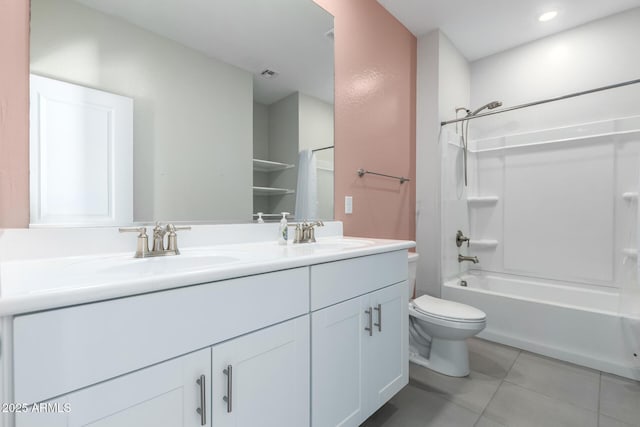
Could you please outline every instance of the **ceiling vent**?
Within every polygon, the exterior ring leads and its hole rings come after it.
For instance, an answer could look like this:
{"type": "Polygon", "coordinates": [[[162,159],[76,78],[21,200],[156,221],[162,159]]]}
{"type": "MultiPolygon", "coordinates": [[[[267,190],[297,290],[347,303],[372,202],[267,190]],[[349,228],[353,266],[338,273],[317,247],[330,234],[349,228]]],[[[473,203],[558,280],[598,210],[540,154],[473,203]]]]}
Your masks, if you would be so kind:
{"type": "Polygon", "coordinates": [[[266,79],[272,79],[278,76],[280,74],[279,73],[273,70],[269,69],[265,69],[260,73],[261,77],[265,78],[266,79]]]}

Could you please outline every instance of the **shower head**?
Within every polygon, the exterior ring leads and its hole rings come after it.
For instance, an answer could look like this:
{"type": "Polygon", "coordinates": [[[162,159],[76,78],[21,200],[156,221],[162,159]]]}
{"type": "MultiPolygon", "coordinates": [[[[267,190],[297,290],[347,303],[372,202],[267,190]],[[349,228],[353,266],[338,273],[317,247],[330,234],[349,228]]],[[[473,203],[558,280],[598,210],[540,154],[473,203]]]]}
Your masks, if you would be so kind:
{"type": "Polygon", "coordinates": [[[467,115],[469,116],[473,116],[485,109],[494,109],[503,105],[501,101],[492,101],[479,108],[472,112],[467,115]]]}

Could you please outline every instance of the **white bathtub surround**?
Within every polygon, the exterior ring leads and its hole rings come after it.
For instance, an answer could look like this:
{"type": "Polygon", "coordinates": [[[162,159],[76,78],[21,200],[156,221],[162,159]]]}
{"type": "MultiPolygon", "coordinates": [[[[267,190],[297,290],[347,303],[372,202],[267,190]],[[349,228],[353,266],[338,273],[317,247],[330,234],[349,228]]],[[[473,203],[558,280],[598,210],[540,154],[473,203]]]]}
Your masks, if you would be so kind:
{"type": "MultiPolygon", "coordinates": [[[[510,284],[500,292],[509,297],[500,303],[484,305],[485,295],[477,295],[473,289],[442,287],[450,299],[475,305],[487,312],[488,326],[482,336],[635,379],[639,375],[638,344],[634,339],[640,332],[634,321],[640,309],[640,296],[638,292],[637,250],[638,210],[637,199],[640,164],[640,115],[568,126],[474,139],[470,141],[471,175],[470,193],[480,198],[491,197],[493,201],[480,203],[474,197],[468,202],[470,246],[464,254],[477,255],[481,263],[470,267],[482,278],[486,277],[490,291],[506,281],[510,284]],[[550,307],[562,306],[564,311],[560,313],[545,315],[550,307]],[[533,287],[518,284],[533,283],[533,287]]],[[[507,120],[515,120],[532,112],[523,111],[480,120],[475,135],[507,120]]],[[[448,173],[461,179],[458,171],[450,168],[448,173]]],[[[449,274],[449,278],[459,278],[461,274],[449,274]]]]}
{"type": "Polygon", "coordinates": [[[624,250],[636,247],[635,237],[637,204],[630,202],[622,196],[637,189],[638,172],[640,163],[640,116],[617,119],[470,141],[473,163],[472,194],[495,194],[499,199],[493,204],[469,203],[469,237],[473,240],[495,240],[499,242],[494,251],[483,250],[481,261],[483,270],[614,288],[620,288],[632,266],[623,264],[624,250]]]}
{"type": "Polygon", "coordinates": [[[640,379],[637,370],[632,367],[623,325],[623,319],[618,312],[618,293],[614,290],[576,284],[491,273],[474,272],[444,282],[442,297],[473,305],[487,314],[487,328],[478,336],[494,341],[629,378],[640,379]],[[468,283],[466,287],[459,286],[462,279],[468,283]]]}
{"type": "Polygon", "coordinates": [[[279,246],[274,238],[277,224],[218,226],[198,226],[179,235],[180,256],[133,259],[136,235],[120,235],[116,228],[75,230],[6,230],[0,238],[0,270],[1,374],[0,402],[43,402],[63,408],[70,404],[72,412],[4,415],[0,424],[7,427],[85,425],[99,420],[117,425],[296,425],[325,425],[358,425],[400,390],[408,381],[407,271],[406,252],[415,242],[342,237],[340,223],[332,223],[319,235],[317,243],[279,246]],[[50,257],[57,242],[65,256],[50,257]],[[93,248],[90,255],[80,255],[83,245],[93,248]],[[35,245],[28,259],[18,257],[35,245]],[[335,384],[339,384],[346,392],[336,395],[335,384]],[[100,254],[95,246],[111,249],[100,254]],[[275,382],[273,372],[283,373],[275,382]],[[11,258],[11,244],[17,249],[11,258]]]}

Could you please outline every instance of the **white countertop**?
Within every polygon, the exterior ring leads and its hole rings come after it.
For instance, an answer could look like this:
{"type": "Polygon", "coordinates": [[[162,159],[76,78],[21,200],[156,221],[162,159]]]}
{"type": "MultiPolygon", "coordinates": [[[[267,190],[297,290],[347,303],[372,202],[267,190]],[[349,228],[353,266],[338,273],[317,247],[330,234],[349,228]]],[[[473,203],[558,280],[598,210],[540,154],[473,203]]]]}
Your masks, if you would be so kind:
{"type": "Polygon", "coordinates": [[[221,244],[209,246],[193,246],[181,249],[181,255],[176,256],[135,259],[132,251],[52,258],[14,259],[2,261],[0,265],[0,316],[12,315],[121,297],[292,268],[415,247],[415,242],[409,241],[374,239],[333,236],[318,239],[318,243],[292,244],[281,246],[274,241],[247,242],[236,244],[221,244]]]}

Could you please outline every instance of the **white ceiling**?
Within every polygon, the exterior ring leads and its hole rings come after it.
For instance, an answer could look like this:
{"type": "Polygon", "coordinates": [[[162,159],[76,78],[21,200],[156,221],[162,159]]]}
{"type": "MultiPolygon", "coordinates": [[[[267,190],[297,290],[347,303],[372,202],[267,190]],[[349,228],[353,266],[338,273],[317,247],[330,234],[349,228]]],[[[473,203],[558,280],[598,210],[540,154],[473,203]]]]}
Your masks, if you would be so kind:
{"type": "Polygon", "coordinates": [[[416,36],[420,36],[438,28],[446,35],[469,61],[475,60],[612,14],[628,9],[640,6],[640,0],[377,0],[416,36]],[[558,17],[545,23],[538,22],[538,15],[550,10],[558,10],[558,17]]]}
{"type": "Polygon", "coordinates": [[[296,91],[302,92],[333,104],[333,40],[324,35],[333,28],[333,17],[311,0],[162,0],[76,0],[81,3],[105,13],[119,17],[135,25],[178,42],[254,74],[254,100],[266,104],[270,104],[296,91]],[[280,75],[274,79],[266,80],[257,75],[266,68],[277,71],[280,75]]]}

